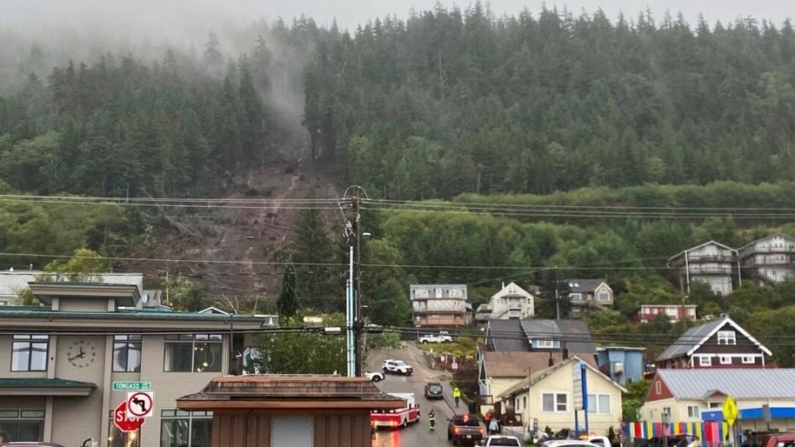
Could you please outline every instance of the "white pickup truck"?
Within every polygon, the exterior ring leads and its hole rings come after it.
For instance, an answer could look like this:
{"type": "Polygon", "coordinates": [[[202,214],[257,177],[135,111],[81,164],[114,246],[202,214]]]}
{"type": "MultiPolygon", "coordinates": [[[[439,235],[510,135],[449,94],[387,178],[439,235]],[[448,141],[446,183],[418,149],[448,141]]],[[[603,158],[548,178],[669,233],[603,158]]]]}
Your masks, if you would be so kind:
{"type": "Polygon", "coordinates": [[[448,335],[436,334],[431,334],[429,335],[425,335],[420,337],[418,341],[422,344],[431,343],[437,343],[452,342],[452,338],[448,335]]]}
{"type": "Polygon", "coordinates": [[[520,441],[518,437],[501,435],[492,435],[487,438],[478,445],[484,447],[500,446],[519,447],[523,447],[524,443],[520,441]]]}

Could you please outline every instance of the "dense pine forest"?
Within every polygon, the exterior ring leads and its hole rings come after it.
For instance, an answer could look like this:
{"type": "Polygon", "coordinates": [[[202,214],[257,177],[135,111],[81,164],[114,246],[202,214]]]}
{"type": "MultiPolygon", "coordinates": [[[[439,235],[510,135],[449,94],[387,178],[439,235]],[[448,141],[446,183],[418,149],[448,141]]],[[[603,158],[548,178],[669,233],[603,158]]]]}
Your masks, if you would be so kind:
{"type": "Polygon", "coordinates": [[[347,34],[333,30],[321,32],[316,55],[306,74],[307,102],[306,117],[315,153],[345,167],[352,181],[369,186],[384,197],[398,199],[448,198],[467,192],[486,194],[510,192],[542,194],[584,187],[621,187],[646,183],[705,184],[719,180],[758,183],[793,179],[795,107],[795,33],[789,21],[779,24],[751,19],[727,24],[710,24],[706,18],[691,26],[681,17],[654,18],[648,13],[610,20],[601,12],[577,15],[553,9],[496,19],[481,4],[465,10],[439,8],[418,13],[404,22],[392,19],[378,20],[347,34]]]}
{"type": "MultiPolygon", "coordinates": [[[[595,331],[635,331],[622,325],[638,303],[680,303],[683,295],[669,280],[664,261],[680,250],[713,239],[735,248],[778,230],[795,234],[795,162],[795,32],[790,21],[685,22],[681,16],[657,18],[648,13],[610,18],[600,11],[581,15],[554,9],[497,18],[479,3],[467,10],[439,8],[413,13],[406,21],[385,17],[349,31],[316,25],[311,19],[220,27],[192,46],[66,53],[18,37],[0,53],[0,225],[0,267],[34,264],[38,267],[84,246],[108,257],[146,253],[187,237],[179,231],[164,241],[153,237],[152,227],[164,219],[161,210],[117,204],[87,207],[17,199],[13,195],[73,195],[124,198],[229,197],[247,173],[275,166],[288,171],[310,166],[340,187],[361,184],[370,198],[364,205],[365,224],[374,237],[364,247],[363,296],[378,324],[406,324],[409,282],[465,282],[476,305],[491,295],[502,281],[548,285],[550,276],[606,278],[616,291],[618,307],[592,322],[595,331]],[[300,92],[299,110],[282,100],[287,89],[300,92]]],[[[336,204],[332,216],[319,208],[297,210],[290,243],[277,252],[271,240],[251,242],[257,260],[314,264],[344,262],[336,204]]],[[[793,310],[795,290],[789,283],[772,292],[747,284],[727,299],[696,288],[693,297],[707,313],[731,312],[743,324],[757,321],[762,335],[780,330],[795,319],[770,323],[793,310]]],[[[287,266],[269,274],[280,275],[287,268],[300,302],[329,312],[342,309],[343,271],[287,266]],[[339,300],[320,299],[317,295],[340,289],[339,300]]],[[[189,209],[167,215],[174,229],[190,225],[202,211],[189,209]]],[[[244,194],[267,199],[267,193],[250,188],[244,194]]],[[[201,236],[192,235],[189,244],[201,244],[201,236]]],[[[549,312],[541,296],[540,315],[549,312]]]]}

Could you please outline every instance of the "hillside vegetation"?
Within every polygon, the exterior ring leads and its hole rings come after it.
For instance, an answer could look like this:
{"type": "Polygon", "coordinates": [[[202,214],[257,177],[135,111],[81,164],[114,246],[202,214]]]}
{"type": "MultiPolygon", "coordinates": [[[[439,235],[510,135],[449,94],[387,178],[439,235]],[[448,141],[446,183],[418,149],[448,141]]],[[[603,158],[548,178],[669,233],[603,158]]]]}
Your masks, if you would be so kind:
{"type": "MultiPolygon", "coordinates": [[[[679,303],[683,293],[670,283],[664,261],[683,249],[712,239],[735,248],[776,231],[795,233],[795,62],[795,32],[791,24],[747,19],[729,24],[687,23],[680,17],[607,18],[602,12],[578,15],[548,9],[497,19],[479,3],[465,10],[440,8],[416,13],[407,20],[379,19],[348,32],[303,18],[290,25],[256,22],[194,44],[200,51],[166,47],[159,55],[99,51],[93,59],[47,64],[47,49],[33,44],[0,98],[0,255],[0,266],[42,266],[83,246],[109,257],[136,257],[139,263],[112,262],[116,270],[150,268],[154,283],[175,272],[193,277],[218,304],[276,298],[284,266],[294,261],[297,302],[328,312],[342,310],[346,260],[338,226],[350,216],[337,203],[339,185],[356,184],[364,186],[363,228],[374,236],[364,244],[362,287],[370,318],[381,324],[408,324],[407,286],[414,281],[467,283],[476,306],[505,281],[549,286],[552,276],[606,278],[617,293],[617,309],[593,322],[595,330],[619,333],[638,303],[679,303]],[[99,196],[121,198],[255,198],[268,203],[237,212],[182,204],[137,207],[128,201],[88,206],[18,198],[14,194],[99,196]],[[274,92],[299,85],[303,76],[305,140],[284,124],[285,109],[274,92]],[[284,71],[285,57],[304,71],[284,71]],[[194,260],[179,263],[149,258],[194,260]]],[[[748,321],[764,321],[763,334],[795,303],[795,288],[758,289],[746,284],[734,296],[718,298],[696,287],[693,296],[705,313],[731,312],[748,321]]],[[[541,296],[542,316],[551,309],[541,296]]]]}

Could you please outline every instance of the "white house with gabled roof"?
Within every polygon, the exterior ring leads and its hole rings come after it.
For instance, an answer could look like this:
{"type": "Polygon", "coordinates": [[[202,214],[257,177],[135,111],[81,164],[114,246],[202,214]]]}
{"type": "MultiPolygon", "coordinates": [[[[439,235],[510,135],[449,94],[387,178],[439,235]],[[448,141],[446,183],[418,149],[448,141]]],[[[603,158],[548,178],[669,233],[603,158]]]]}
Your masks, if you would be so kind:
{"type": "Polygon", "coordinates": [[[738,251],[743,272],[747,277],[760,280],[764,283],[773,284],[789,280],[795,279],[795,266],[793,262],[795,258],[795,238],[787,234],[777,233],[755,241],[742,247],[738,251]]]}
{"type": "Polygon", "coordinates": [[[739,258],[737,250],[715,241],[710,241],[683,251],[669,259],[667,264],[675,279],[689,295],[692,284],[697,281],[707,283],[715,294],[724,296],[732,293],[734,275],[736,270],[737,285],[741,285],[739,258]]]}

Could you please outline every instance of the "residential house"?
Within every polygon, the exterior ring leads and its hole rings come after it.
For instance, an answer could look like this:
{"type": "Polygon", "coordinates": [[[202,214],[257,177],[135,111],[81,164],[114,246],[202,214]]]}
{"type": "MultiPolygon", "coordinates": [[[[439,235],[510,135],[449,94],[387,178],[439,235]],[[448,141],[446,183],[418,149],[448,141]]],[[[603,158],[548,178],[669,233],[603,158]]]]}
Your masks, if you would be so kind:
{"type": "Polygon", "coordinates": [[[588,353],[594,356],[596,351],[587,324],[582,320],[514,320],[490,320],[486,332],[485,350],[503,352],[528,352],[535,351],[546,352],[553,351],[577,353],[588,353]]]}
{"type": "Polygon", "coordinates": [[[693,282],[699,281],[707,283],[715,294],[724,296],[732,293],[734,273],[736,270],[738,286],[741,282],[739,267],[739,259],[737,251],[727,246],[714,241],[710,241],[689,249],[669,258],[667,264],[675,280],[688,296],[693,282]]]}
{"type": "Polygon", "coordinates": [[[768,284],[774,284],[795,278],[795,238],[787,234],[779,233],[755,241],[739,249],[740,265],[745,276],[768,284]]]}
{"type": "Polygon", "coordinates": [[[489,301],[489,307],[491,310],[491,319],[526,319],[531,318],[535,315],[534,310],[534,296],[513,282],[507,285],[503,284],[502,289],[492,296],[489,301]]]}
{"type": "MultiPolygon", "coordinates": [[[[64,274],[60,273],[47,272],[38,270],[16,270],[12,269],[0,271],[0,305],[15,305],[15,300],[19,293],[28,288],[28,283],[37,281],[37,278],[43,275],[51,275],[53,280],[66,280],[67,278],[64,274]]],[[[133,285],[137,287],[142,300],[144,300],[145,292],[143,288],[143,275],[139,273],[97,273],[91,275],[90,281],[95,282],[111,284],[122,284],[133,285]]]]}
{"type": "Polygon", "coordinates": [[[640,410],[640,420],[653,421],[660,421],[663,414],[669,414],[671,422],[697,422],[716,419],[705,417],[708,412],[721,413],[727,396],[731,396],[735,401],[740,412],[738,424],[743,428],[766,427],[762,417],[761,407],[768,404],[774,416],[770,428],[786,431],[795,425],[795,369],[734,369],[666,369],[658,370],[647,395],[645,403],[640,410]]]}
{"type": "MultiPolygon", "coordinates": [[[[262,317],[169,311],[150,298],[144,306],[138,286],[128,284],[55,282],[29,284],[31,291],[43,305],[34,307],[10,306],[0,307],[0,325],[5,335],[0,335],[0,357],[8,360],[0,366],[0,430],[6,440],[52,442],[72,446],[82,445],[85,439],[107,440],[109,447],[167,446],[206,447],[210,442],[212,414],[204,412],[185,413],[177,409],[176,399],[201,388],[215,376],[230,373],[235,365],[231,359],[255,344],[251,332],[262,329],[266,322],[262,317]],[[127,391],[113,386],[117,382],[148,382],[157,397],[156,411],[137,434],[118,431],[111,419],[112,411],[127,398],[127,391]]],[[[271,321],[277,324],[278,316],[272,316],[271,321]]]]}
{"type": "Polygon", "coordinates": [[[572,318],[580,318],[587,316],[604,309],[612,308],[614,296],[613,291],[605,281],[600,279],[566,279],[570,290],[569,297],[572,305],[571,314],[572,318]]]}
{"type": "Polygon", "coordinates": [[[769,350],[728,316],[724,316],[711,322],[698,326],[689,329],[657,358],[657,369],[690,368],[724,368],[764,368],[766,364],[766,358],[772,355],[769,350]]]}
{"type": "MultiPolygon", "coordinates": [[[[487,351],[484,346],[478,346],[477,359],[479,370],[479,395],[481,399],[481,412],[484,414],[492,408],[494,398],[501,395],[505,391],[523,379],[527,378],[529,374],[543,370],[565,360],[569,354],[561,351],[532,352],[506,351],[508,352],[487,351]]],[[[577,355],[581,358],[596,366],[596,362],[593,354],[587,352],[583,353],[574,353],[570,355],[577,355]]]]}
{"type": "Polygon", "coordinates": [[[531,372],[529,376],[504,392],[498,397],[501,403],[512,406],[517,413],[521,414],[526,434],[531,431],[535,421],[540,431],[548,427],[555,432],[565,428],[575,428],[575,420],[579,419],[580,427],[584,427],[583,406],[587,403],[589,431],[605,435],[612,426],[618,432],[622,418],[622,394],[626,389],[602,373],[594,365],[574,356],[540,371],[531,372]],[[572,377],[581,377],[581,363],[585,363],[587,391],[587,397],[583,396],[582,389],[572,377]],[[575,411],[580,413],[575,418],[575,411]]]}
{"type": "Polygon", "coordinates": [[[693,322],[697,320],[697,305],[656,304],[642,304],[633,317],[633,321],[637,323],[648,323],[655,319],[656,315],[664,315],[673,323],[679,322],[683,319],[693,322]]]}
{"type": "Polygon", "coordinates": [[[212,413],[212,442],[201,447],[247,446],[252,447],[308,447],[367,447],[371,446],[370,418],[371,410],[381,410],[388,411],[403,408],[406,404],[406,400],[380,392],[368,378],[308,375],[267,375],[261,376],[216,377],[199,393],[177,398],[177,408],[186,414],[212,413]]]}
{"type": "Polygon", "coordinates": [[[596,348],[596,361],[601,372],[609,377],[616,382],[622,385],[626,385],[627,383],[636,382],[644,379],[644,356],[645,348],[629,347],[612,346],[596,348]]]}
{"type": "Polygon", "coordinates": [[[412,322],[417,327],[462,327],[466,324],[468,312],[471,308],[467,300],[467,286],[462,284],[452,285],[434,284],[436,285],[410,285],[410,300],[412,304],[412,322]]]}

